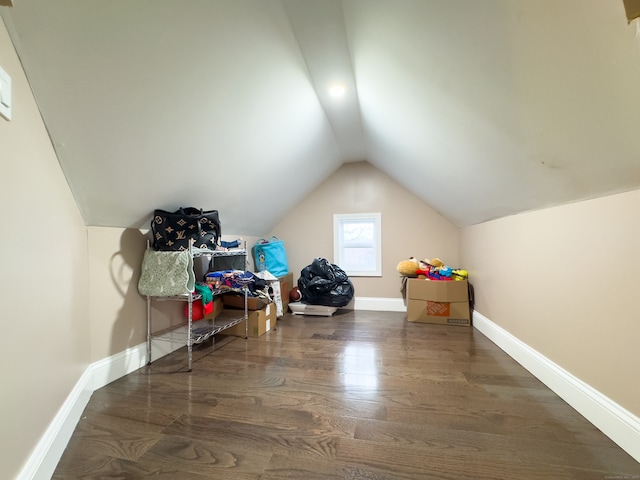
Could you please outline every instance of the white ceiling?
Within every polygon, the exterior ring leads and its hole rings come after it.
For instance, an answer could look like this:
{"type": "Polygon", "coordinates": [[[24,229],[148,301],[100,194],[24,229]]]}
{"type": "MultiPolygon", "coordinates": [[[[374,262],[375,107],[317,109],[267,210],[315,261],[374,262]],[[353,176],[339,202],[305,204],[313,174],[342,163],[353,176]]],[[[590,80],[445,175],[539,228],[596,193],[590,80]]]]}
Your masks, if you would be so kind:
{"type": "Polygon", "coordinates": [[[345,162],[364,160],[381,169],[455,224],[464,226],[511,214],[640,187],[640,43],[635,26],[627,24],[621,0],[192,0],[186,3],[167,0],[17,0],[0,11],[24,67],[63,170],[88,226],[146,227],[153,209],[193,206],[220,210],[224,231],[262,236],[305,196],[345,162]],[[348,89],[340,102],[326,94],[329,83],[340,80],[348,89]]]}

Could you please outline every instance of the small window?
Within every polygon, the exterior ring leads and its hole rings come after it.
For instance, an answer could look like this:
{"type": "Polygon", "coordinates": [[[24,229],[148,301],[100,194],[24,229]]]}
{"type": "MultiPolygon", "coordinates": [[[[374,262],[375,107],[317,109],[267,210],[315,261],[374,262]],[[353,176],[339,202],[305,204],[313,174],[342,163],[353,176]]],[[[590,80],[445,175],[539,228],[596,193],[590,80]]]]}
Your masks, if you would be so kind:
{"type": "Polygon", "coordinates": [[[381,213],[370,213],[366,214],[334,214],[334,262],[350,276],[381,276],[381,213]]]}

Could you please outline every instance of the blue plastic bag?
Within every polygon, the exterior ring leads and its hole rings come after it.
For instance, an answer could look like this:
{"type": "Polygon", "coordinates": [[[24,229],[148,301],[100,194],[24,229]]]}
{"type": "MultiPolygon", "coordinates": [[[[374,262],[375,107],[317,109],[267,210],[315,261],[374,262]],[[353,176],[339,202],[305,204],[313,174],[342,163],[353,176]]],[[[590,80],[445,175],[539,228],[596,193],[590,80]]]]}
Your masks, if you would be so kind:
{"type": "Polygon", "coordinates": [[[270,240],[260,239],[254,246],[254,253],[255,267],[258,272],[266,270],[276,277],[279,277],[287,274],[289,270],[285,246],[283,241],[273,235],[270,240]]]}

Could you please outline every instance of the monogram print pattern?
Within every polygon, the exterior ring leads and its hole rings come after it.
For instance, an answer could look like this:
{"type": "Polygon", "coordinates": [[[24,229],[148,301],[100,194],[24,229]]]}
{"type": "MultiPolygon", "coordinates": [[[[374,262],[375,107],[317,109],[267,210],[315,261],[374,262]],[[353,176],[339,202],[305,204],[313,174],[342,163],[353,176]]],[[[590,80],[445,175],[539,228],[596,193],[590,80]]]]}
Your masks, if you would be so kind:
{"type": "Polygon", "coordinates": [[[155,210],[151,226],[154,242],[153,247],[157,250],[183,251],[188,249],[190,242],[195,247],[215,250],[218,244],[218,240],[221,236],[219,219],[217,210],[205,211],[191,207],[189,208],[182,208],[175,212],[169,212],[162,210],[155,210]]]}

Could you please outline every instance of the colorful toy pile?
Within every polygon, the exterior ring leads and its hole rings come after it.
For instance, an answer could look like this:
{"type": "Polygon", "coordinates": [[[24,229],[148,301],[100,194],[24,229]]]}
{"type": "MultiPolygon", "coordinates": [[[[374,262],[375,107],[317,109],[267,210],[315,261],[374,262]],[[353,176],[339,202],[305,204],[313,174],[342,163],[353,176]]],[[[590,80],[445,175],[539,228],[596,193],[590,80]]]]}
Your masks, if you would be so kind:
{"type": "Polygon", "coordinates": [[[408,260],[404,260],[398,263],[397,270],[402,276],[414,277],[423,276],[432,280],[447,281],[458,281],[468,279],[468,271],[461,269],[455,269],[446,265],[438,258],[417,261],[413,256],[408,260]]]}

